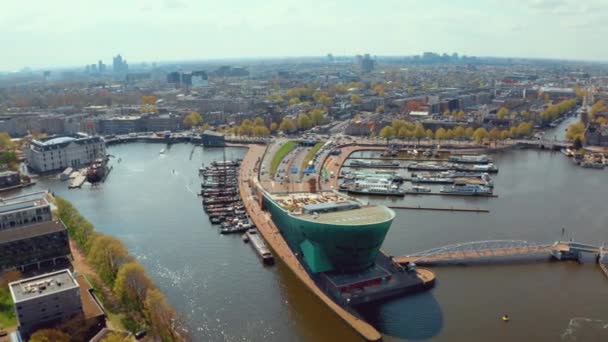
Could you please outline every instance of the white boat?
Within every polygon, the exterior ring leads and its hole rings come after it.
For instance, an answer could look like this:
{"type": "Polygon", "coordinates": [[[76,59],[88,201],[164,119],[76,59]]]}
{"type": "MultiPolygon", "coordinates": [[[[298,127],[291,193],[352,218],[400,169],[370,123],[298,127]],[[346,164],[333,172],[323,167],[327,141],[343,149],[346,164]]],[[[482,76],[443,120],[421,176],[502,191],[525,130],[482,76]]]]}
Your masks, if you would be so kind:
{"type": "Polygon", "coordinates": [[[415,193],[430,193],[431,191],[431,189],[427,187],[421,186],[412,186],[408,191],[408,192],[415,193]]]}
{"type": "Polygon", "coordinates": [[[166,150],[164,148],[160,150],[159,154],[164,154],[166,150]]]}

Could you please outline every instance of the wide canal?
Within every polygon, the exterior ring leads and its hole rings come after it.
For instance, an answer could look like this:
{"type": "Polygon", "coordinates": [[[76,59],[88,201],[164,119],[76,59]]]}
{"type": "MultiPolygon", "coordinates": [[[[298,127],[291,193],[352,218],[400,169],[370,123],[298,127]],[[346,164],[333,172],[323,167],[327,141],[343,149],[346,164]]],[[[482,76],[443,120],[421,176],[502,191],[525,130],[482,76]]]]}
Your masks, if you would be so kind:
{"type": "MultiPolygon", "coordinates": [[[[222,236],[208,222],[196,193],[201,188],[197,172],[200,166],[222,158],[222,150],[195,148],[186,144],[173,145],[160,155],[161,145],[136,143],[111,147],[113,169],[105,184],[68,191],[66,183],[50,178],[38,180],[37,189],[49,189],[71,201],[100,231],[120,238],[140,260],[177,309],[188,320],[195,341],[335,341],[359,340],[354,334],[305,289],[284,266],[263,267],[249,246],[244,244],[238,236],[222,236]]],[[[608,341],[608,280],[594,263],[547,263],[540,264],[435,268],[439,283],[432,291],[395,300],[365,309],[365,314],[386,334],[389,341],[419,340],[438,341],[608,341]],[[500,317],[508,313],[512,320],[505,324],[500,317]]],[[[515,239],[549,243],[561,238],[562,227],[566,227],[566,238],[597,244],[608,241],[608,213],[606,203],[608,172],[578,168],[559,152],[527,151],[512,151],[493,157],[501,169],[495,178],[497,198],[444,198],[440,196],[410,197],[398,200],[395,204],[445,207],[476,207],[489,209],[490,213],[466,213],[399,210],[383,247],[390,254],[399,255],[459,242],[500,239],[515,239]]],[[[245,149],[227,148],[227,158],[241,157],[245,149]]],[[[393,200],[362,198],[376,203],[391,204],[393,200]]]]}

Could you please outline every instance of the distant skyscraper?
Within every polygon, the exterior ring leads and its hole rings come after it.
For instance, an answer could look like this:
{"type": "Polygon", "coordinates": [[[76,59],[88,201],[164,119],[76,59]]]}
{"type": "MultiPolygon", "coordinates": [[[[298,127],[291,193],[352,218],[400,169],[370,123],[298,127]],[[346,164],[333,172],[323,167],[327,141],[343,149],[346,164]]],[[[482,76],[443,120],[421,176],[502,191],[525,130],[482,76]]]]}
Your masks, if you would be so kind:
{"type": "Polygon", "coordinates": [[[113,71],[114,73],[123,74],[128,72],[128,65],[126,59],[124,61],[121,55],[120,54],[113,58],[113,71]]]}
{"type": "Polygon", "coordinates": [[[358,58],[361,70],[366,73],[367,73],[371,72],[374,68],[375,61],[371,58],[369,54],[365,54],[362,58],[358,58]]]}
{"type": "Polygon", "coordinates": [[[104,73],[106,69],[106,67],[104,63],[100,60],[98,62],[98,72],[100,73],[104,73]]]}

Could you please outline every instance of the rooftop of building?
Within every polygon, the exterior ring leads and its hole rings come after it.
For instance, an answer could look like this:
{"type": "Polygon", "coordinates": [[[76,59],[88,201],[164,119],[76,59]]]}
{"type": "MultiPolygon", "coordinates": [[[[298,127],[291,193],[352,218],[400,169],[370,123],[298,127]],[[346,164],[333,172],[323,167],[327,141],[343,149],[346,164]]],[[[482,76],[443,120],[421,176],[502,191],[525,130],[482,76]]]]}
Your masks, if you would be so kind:
{"type": "Polygon", "coordinates": [[[271,194],[272,199],[284,209],[300,219],[322,223],[341,225],[357,225],[372,224],[387,221],[394,218],[394,212],[384,206],[364,205],[353,199],[337,192],[329,191],[330,192],[307,193],[271,194]]]}
{"type": "Polygon", "coordinates": [[[220,133],[213,131],[209,130],[205,130],[203,133],[203,135],[214,136],[223,137],[224,135],[220,133]]]}
{"type": "Polygon", "coordinates": [[[68,269],[40,275],[9,283],[9,287],[13,298],[14,303],[17,303],[45,296],[79,287],[79,284],[68,269]]]}
{"type": "Polygon", "coordinates": [[[35,146],[42,147],[53,147],[57,146],[67,145],[72,142],[77,142],[93,140],[101,140],[101,138],[97,136],[91,136],[85,133],[77,133],[72,135],[64,135],[58,136],[56,135],[41,139],[37,140],[33,140],[31,143],[35,146]]]}
{"type": "Polygon", "coordinates": [[[20,196],[5,198],[0,198],[0,214],[5,214],[14,211],[22,210],[36,207],[40,207],[50,205],[46,197],[47,193],[45,192],[39,192],[20,196]]]}
{"type": "Polygon", "coordinates": [[[0,230],[0,244],[32,238],[33,237],[45,235],[62,231],[66,230],[66,228],[62,222],[58,220],[53,221],[48,221],[37,223],[30,225],[7,229],[0,230]]]}

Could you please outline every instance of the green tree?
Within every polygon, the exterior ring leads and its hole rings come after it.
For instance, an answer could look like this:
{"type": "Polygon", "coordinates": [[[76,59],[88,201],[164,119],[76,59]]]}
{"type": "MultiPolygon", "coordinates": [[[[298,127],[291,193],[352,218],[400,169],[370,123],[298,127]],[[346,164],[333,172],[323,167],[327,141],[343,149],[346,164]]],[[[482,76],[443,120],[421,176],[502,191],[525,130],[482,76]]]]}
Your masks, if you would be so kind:
{"type": "Polygon", "coordinates": [[[193,111],[194,112],[191,112],[185,117],[183,122],[185,126],[189,128],[200,125],[202,123],[203,119],[201,115],[197,112],[193,111]]]}
{"type": "Polygon", "coordinates": [[[432,140],[434,138],[434,134],[432,130],[431,129],[427,129],[425,132],[425,137],[430,140],[432,140]]]}
{"type": "Polygon", "coordinates": [[[361,96],[360,96],[356,94],[352,95],[351,96],[351,102],[354,104],[361,104],[362,100],[361,96]]]}
{"type": "Polygon", "coordinates": [[[265,123],[263,119],[259,117],[256,117],[254,120],[253,125],[256,126],[265,126],[265,123]]]}
{"type": "Polygon", "coordinates": [[[379,105],[378,107],[377,105],[375,112],[378,113],[383,113],[385,110],[385,106],[383,105],[379,105]]]}
{"type": "Polygon", "coordinates": [[[53,329],[42,329],[33,333],[30,337],[29,342],[70,342],[70,336],[63,332],[59,330],[53,329]]]}
{"type": "Polygon", "coordinates": [[[151,280],[146,273],[142,265],[136,262],[130,262],[122,265],[119,270],[114,285],[114,292],[121,302],[128,306],[134,307],[140,309],[143,302],[144,302],[148,290],[154,288],[154,286],[151,280]]]}

